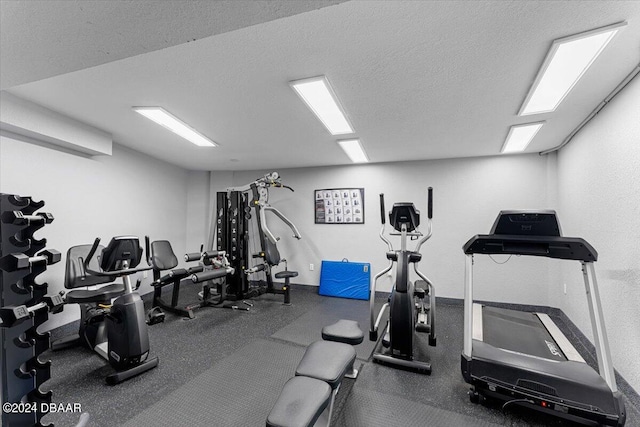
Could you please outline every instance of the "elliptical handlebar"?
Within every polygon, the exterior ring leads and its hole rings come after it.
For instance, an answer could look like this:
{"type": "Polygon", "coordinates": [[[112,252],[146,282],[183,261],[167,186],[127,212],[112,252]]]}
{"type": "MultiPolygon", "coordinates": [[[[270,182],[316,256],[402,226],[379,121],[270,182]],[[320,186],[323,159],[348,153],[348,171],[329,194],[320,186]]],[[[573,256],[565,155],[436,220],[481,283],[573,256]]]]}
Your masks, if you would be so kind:
{"type": "Polygon", "coordinates": [[[387,244],[389,251],[393,251],[393,247],[390,241],[384,236],[385,224],[386,223],[385,216],[385,212],[384,193],[380,193],[381,218],[382,226],[380,230],[379,237],[387,244]]]}
{"type": "Polygon", "coordinates": [[[427,232],[424,236],[417,244],[415,250],[417,252],[419,252],[421,247],[432,235],[432,227],[433,205],[433,188],[429,186],[428,191],[428,197],[427,195],[428,201],[427,200],[428,208],[428,221],[427,226],[428,228],[427,232]]]}

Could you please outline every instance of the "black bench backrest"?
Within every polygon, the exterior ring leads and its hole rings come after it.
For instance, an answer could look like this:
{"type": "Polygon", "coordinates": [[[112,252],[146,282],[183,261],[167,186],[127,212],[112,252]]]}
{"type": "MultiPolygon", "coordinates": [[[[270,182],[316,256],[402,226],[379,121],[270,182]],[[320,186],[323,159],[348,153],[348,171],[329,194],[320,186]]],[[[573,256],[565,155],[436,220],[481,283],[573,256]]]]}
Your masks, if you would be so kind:
{"type": "MultiPolygon", "coordinates": [[[[87,275],[84,267],[84,263],[93,245],[88,245],[79,245],[70,248],[67,253],[64,284],[65,288],[71,289],[90,286],[112,282],[114,278],[103,276],[87,275]]],[[[99,271],[99,258],[94,256],[90,262],[89,267],[94,270],[99,271]]],[[[99,255],[103,252],[104,246],[100,245],[96,251],[99,255]]]]}
{"type": "Polygon", "coordinates": [[[265,254],[265,260],[267,264],[271,266],[275,266],[279,264],[281,260],[281,258],[278,250],[276,245],[264,235],[264,240],[265,246],[264,250],[265,254]]]}
{"type": "Polygon", "coordinates": [[[151,255],[151,262],[154,270],[167,270],[175,268],[178,264],[178,260],[173,250],[169,241],[165,240],[159,240],[151,243],[150,247],[151,255]]]}

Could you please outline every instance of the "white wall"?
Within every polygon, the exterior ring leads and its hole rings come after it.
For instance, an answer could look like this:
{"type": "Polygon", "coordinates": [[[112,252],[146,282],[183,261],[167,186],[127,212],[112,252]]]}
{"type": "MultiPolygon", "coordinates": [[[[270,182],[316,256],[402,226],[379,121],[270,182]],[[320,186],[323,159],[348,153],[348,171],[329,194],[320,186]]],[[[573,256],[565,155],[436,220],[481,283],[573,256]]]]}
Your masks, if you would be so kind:
{"type": "MultiPolygon", "coordinates": [[[[49,283],[51,293],[63,289],[65,254],[69,247],[80,244],[92,243],[95,237],[101,237],[105,245],[112,236],[127,234],[139,236],[143,244],[146,233],[153,239],[170,239],[177,255],[185,252],[187,194],[190,182],[187,171],[116,144],[113,145],[113,156],[87,157],[24,142],[2,136],[0,140],[0,192],[31,196],[36,200],[44,200],[46,204],[42,211],[51,212],[55,218],[53,222],[37,232],[37,238],[47,237],[47,247],[59,250],[63,255],[63,261],[51,267],[37,279],[49,283]]],[[[79,317],[79,312],[76,305],[65,307],[63,314],[52,316],[48,328],[67,323],[79,317]]],[[[151,286],[143,285],[141,292],[148,292],[151,286]]]]}
{"type": "MultiPolygon", "coordinates": [[[[640,98],[640,78],[636,78],[558,154],[560,213],[561,224],[565,234],[583,237],[595,247],[599,254],[596,270],[607,328],[615,366],[636,390],[640,391],[640,364],[637,359],[640,348],[640,98]]],[[[550,288],[551,304],[560,307],[587,336],[592,337],[587,305],[579,266],[563,264],[563,281],[550,288]],[[562,292],[562,283],[568,283],[567,295],[562,292]]]]}
{"type": "MultiPolygon", "coordinates": [[[[206,233],[202,231],[208,229],[210,202],[210,172],[190,171],[188,174],[188,185],[186,219],[186,246],[187,252],[198,252],[201,246],[206,244],[206,233]]],[[[182,260],[182,253],[176,253],[177,257],[182,260]]]]}
{"type": "MultiPolygon", "coordinates": [[[[555,208],[553,192],[548,192],[549,180],[553,178],[555,156],[542,157],[536,155],[463,159],[279,170],[284,183],[295,188],[294,194],[284,189],[271,189],[270,203],[279,209],[295,223],[304,237],[300,242],[293,239],[290,230],[274,216],[268,215],[269,227],[282,238],[278,249],[289,262],[290,268],[301,272],[294,282],[315,285],[319,284],[321,261],[347,258],[352,261],[371,262],[374,274],[386,267],[386,246],[378,237],[380,226],[379,193],[385,193],[387,211],[394,202],[411,201],[422,213],[422,221],[426,221],[426,188],[431,185],[434,189],[434,235],[422,248],[423,258],[419,268],[434,282],[438,296],[461,298],[463,294],[464,264],[463,244],[475,234],[488,233],[500,209],[530,209],[555,208]],[[314,224],[314,190],[341,187],[365,187],[365,225],[344,225],[314,224]],[[315,271],[308,271],[311,263],[315,264],[315,271]]],[[[477,257],[476,279],[478,284],[476,298],[519,303],[548,305],[547,286],[550,261],[543,259],[521,260],[514,256],[506,265],[497,266],[487,257],[477,257]]],[[[232,185],[239,186],[258,178],[268,171],[233,172],[232,185]]],[[[390,291],[391,282],[387,276],[377,289],[390,291]]]]}

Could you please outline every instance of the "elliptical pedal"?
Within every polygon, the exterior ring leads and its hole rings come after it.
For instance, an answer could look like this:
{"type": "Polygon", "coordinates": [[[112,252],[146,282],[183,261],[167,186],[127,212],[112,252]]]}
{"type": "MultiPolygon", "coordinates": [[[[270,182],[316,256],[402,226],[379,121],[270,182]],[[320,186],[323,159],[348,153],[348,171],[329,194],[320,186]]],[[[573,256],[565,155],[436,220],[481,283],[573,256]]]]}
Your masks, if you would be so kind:
{"type": "Polygon", "coordinates": [[[390,347],[391,343],[390,335],[389,330],[388,323],[386,329],[385,327],[385,332],[383,335],[382,339],[382,343],[383,347],[388,348],[390,347]]]}

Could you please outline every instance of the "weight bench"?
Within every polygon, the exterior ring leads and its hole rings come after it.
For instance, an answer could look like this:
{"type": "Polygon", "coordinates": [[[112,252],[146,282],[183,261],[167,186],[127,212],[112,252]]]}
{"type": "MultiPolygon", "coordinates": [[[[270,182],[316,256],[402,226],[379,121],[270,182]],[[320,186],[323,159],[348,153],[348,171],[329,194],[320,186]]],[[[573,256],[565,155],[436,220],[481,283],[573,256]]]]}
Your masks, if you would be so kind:
{"type": "MultiPolygon", "coordinates": [[[[322,332],[322,340],[338,342],[354,346],[363,342],[364,338],[364,332],[361,330],[357,321],[341,319],[333,324],[323,327],[322,332]]],[[[344,376],[351,379],[357,379],[358,371],[352,364],[350,371],[344,376]]]]}
{"type": "Polygon", "coordinates": [[[170,242],[165,240],[160,240],[149,243],[149,239],[147,235],[146,240],[148,263],[153,266],[153,273],[154,281],[150,284],[154,287],[153,298],[153,308],[158,307],[189,319],[195,319],[193,309],[205,305],[201,303],[196,303],[182,307],[178,307],[180,286],[183,280],[196,273],[201,273],[205,268],[201,266],[197,266],[186,269],[180,268],[175,268],[178,264],[178,260],[173,251],[170,242]],[[165,302],[162,297],[162,288],[172,284],[172,290],[171,303],[165,302]],[[170,270],[163,275],[162,271],[170,270]]]}
{"type": "Polygon", "coordinates": [[[353,366],[356,355],[354,348],[347,344],[329,341],[316,341],[308,346],[306,351],[295,372],[296,376],[287,382],[267,418],[266,427],[329,427],[336,395],[343,379],[353,366]]]}

